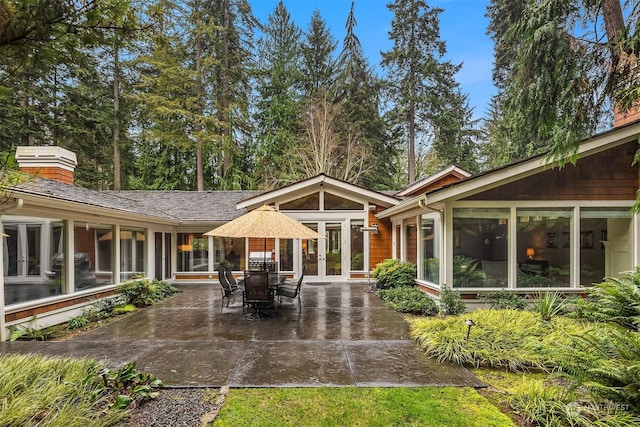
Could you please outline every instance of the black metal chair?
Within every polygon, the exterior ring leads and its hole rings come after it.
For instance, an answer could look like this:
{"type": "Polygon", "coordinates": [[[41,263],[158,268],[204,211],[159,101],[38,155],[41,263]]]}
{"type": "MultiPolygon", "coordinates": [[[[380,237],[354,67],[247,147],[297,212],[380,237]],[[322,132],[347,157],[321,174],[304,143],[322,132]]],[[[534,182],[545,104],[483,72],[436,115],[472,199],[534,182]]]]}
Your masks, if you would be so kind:
{"type": "Polygon", "coordinates": [[[301,300],[300,296],[301,286],[303,281],[304,275],[304,268],[300,277],[296,283],[286,282],[277,287],[276,294],[280,305],[282,302],[282,297],[286,297],[292,300],[296,298],[298,299],[298,304],[301,308],[301,300]]]}
{"type": "Polygon", "coordinates": [[[228,309],[231,298],[235,303],[235,296],[242,291],[237,285],[235,287],[228,281],[226,273],[226,267],[220,265],[217,270],[218,272],[218,277],[221,287],[221,297],[222,295],[221,314],[225,305],[224,301],[226,300],[226,306],[228,309]]]}
{"type": "Polygon", "coordinates": [[[274,309],[274,291],[269,285],[269,280],[268,271],[244,271],[244,278],[243,307],[253,306],[255,310],[251,315],[250,320],[260,319],[270,316],[261,310],[274,309]]]}

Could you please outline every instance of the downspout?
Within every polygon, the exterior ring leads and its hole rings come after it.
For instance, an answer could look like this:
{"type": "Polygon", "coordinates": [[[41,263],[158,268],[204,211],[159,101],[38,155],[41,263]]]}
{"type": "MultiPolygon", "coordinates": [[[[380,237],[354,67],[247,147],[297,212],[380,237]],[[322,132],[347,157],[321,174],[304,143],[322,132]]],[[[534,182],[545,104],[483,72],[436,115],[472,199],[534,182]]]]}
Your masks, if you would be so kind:
{"type": "MultiPolygon", "coordinates": [[[[5,325],[5,303],[4,274],[4,239],[0,245],[0,272],[2,272],[2,275],[0,275],[0,342],[8,340],[9,336],[7,333],[5,325]]],[[[24,204],[24,200],[20,198],[15,198],[13,204],[5,209],[4,208],[2,213],[11,212],[22,208],[24,204]]],[[[3,235],[3,239],[7,237],[3,235]]]]}

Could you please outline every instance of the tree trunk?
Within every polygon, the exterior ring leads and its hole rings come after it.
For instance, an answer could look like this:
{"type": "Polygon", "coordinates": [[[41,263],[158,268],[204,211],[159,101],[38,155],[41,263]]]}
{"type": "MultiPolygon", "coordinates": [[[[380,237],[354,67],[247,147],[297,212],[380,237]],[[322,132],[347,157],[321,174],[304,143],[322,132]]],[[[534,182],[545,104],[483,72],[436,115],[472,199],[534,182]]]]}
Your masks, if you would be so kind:
{"type": "Polygon", "coordinates": [[[605,31],[606,31],[612,57],[612,62],[613,70],[617,70],[620,59],[620,47],[617,45],[626,39],[626,30],[620,0],[602,0],[602,4],[603,16],[605,24],[605,31]]]}
{"type": "Polygon", "coordinates": [[[224,30],[223,28],[224,66],[222,72],[222,112],[223,116],[221,119],[222,128],[221,135],[221,139],[224,149],[223,148],[224,162],[223,175],[225,177],[230,168],[231,164],[232,143],[230,129],[230,119],[231,113],[229,109],[229,79],[228,75],[230,50],[229,33],[230,26],[229,17],[229,0],[224,0],[223,8],[224,30]]]}
{"type": "Polygon", "coordinates": [[[114,74],[113,93],[114,97],[113,112],[114,116],[113,131],[113,186],[114,190],[121,190],[121,164],[120,141],[120,130],[121,126],[120,107],[119,64],[119,49],[116,41],[114,45],[114,74]]]}
{"type": "MultiPolygon", "coordinates": [[[[197,191],[204,191],[204,179],[203,156],[203,138],[202,134],[203,128],[202,124],[203,112],[202,101],[203,103],[203,90],[201,70],[201,64],[202,42],[199,28],[196,28],[195,43],[196,90],[196,118],[194,130],[195,130],[196,148],[197,182],[197,191]]],[[[195,7],[199,8],[199,4],[195,7]]],[[[199,13],[197,9],[195,13],[199,13]]]]}

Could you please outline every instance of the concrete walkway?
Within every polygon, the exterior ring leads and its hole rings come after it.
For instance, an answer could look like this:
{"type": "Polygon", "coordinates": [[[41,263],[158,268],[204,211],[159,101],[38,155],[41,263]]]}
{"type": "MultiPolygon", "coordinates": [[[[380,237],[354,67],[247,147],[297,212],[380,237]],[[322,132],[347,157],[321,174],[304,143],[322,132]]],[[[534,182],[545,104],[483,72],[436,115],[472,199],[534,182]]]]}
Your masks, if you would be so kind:
{"type": "Polygon", "coordinates": [[[444,385],[482,387],[482,383],[466,369],[456,366],[438,364],[421,353],[409,337],[407,324],[401,315],[385,308],[377,296],[366,292],[366,284],[337,283],[320,285],[304,284],[302,288],[302,307],[287,299],[272,319],[247,321],[241,307],[241,298],[222,312],[219,285],[203,284],[178,285],[181,293],[167,300],[65,341],[55,342],[0,342],[0,353],[36,353],[105,359],[110,366],[117,367],[129,361],[136,361],[138,369],[152,373],[164,381],[166,386],[187,387],[219,387],[223,385],[235,387],[400,386],[444,385]]]}

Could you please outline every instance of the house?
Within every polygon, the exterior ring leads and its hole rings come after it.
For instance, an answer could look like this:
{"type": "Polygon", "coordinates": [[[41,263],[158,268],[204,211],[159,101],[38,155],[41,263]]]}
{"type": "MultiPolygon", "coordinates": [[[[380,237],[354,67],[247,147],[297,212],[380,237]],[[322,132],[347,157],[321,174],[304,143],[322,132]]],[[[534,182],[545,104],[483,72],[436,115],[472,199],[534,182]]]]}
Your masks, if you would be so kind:
{"type": "Polygon", "coordinates": [[[217,282],[216,265],[223,260],[230,262],[236,275],[266,262],[270,268],[297,279],[306,266],[305,279],[312,282],[366,280],[373,265],[391,256],[391,228],[388,220],[377,220],[375,214],[399,203],[399,199],[391,195],[366,189],[322,174],[280,189],[268,192],[250,191],[97,191],[73,186],[73,172],[76,165],[75,154],[58,147],[18,147],[15,157],[22,171],[38,176],[7,189],[2,215],[2,262],[3,276],[0,285],[0,339],[8,339],[7,327],[28,323],[30,327],[43,327],[63,322],[78,314],[96,299],[114,294],[117,284],[141,276],[177,282],[217,282]],[[263,239],[231,239],[202,236],[206,232],[264,204],[269,204],[327,237],[316,241],[302,241],[295,239],[270,239],[265,243],[263,239]]]}
{"type": "Polygon", "coordinates": [[[561,167],[541,155],[484,173],[465,177],[439,188],[414,188],[409,199],[378,214],[378,220],[391,220],[393,231],[393,257],[416,263],[418,270],[417,284],[425,291],[437,296],[444,285],[459,289],[463,297],[472,302],[485,292],[507,289],[523,294],[551,289],[578,293],[607,277],[615,276],[639,264],[638,216],[631,212],[640,183],[639,167],[634,161],[640,135],[640,123],[634,122],[597,135],[583,142],[578,148],[576,164],[568,163],[561,167]]]}
{"type": "Polygon", "coordinates": [[[436,298],[444,285],[454,286],[471,302],[484,292],[501,289],[525,293],[548,289],[579,293],[587,286],[639,264],[638,217],[630,212],[640,185],[638,165],[632,165],[640,135],[640,122],[634,122],[594,136],[579,146],[577,163],[558,167],[541,155],[474,176],[454,165],[399,192],[377,192],[321,174],[273,191],[94,191],[72,185],[76,155],[58,147],[18,147],[15,158],[23,171],[39,176],[7,188],[2,209],[2,279],[0,283],[0,340],[8,339],[7,327],[22,324],[40,328],[59,323],[81,313],[93,300],[115,294],[116,285],[139,275],[181,283],[217,281],[215,268],[222,259],[231,263],[236,275],[262,264],[296,279],[304,269],[307,282],[341,282],[366,281],[376,264],[392,256],[417,264],[416,284],[436,298]],[[326,239],[303,241],[292,239],[219,239],[202,234],[266,203],[324,235],[326,239]]]}

